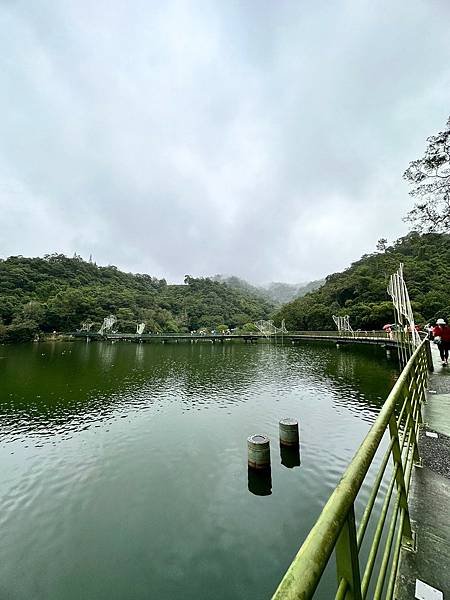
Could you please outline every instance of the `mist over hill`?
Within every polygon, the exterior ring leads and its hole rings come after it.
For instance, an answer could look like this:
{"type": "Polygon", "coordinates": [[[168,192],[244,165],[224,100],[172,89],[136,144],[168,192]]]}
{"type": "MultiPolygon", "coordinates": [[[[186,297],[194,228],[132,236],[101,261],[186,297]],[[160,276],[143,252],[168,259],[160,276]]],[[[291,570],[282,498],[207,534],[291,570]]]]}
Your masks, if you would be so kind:
{"type": "Polygon", "coordinates": [[[305,283],[291,284],[280,282],[272,282],[262,287],[261,289],[267,292],[267,296],[275,303],[280,305],[288,302],[292,300],[303,296],[308,293],[317,289],[324,284],[325,279],[321,279],[305,283]]]}
{"type": "Polygon", "coordinates": [[[248,282],[235,276],[215,275],[213,279],[225,283],[234,288],[248,291],[254,294],[258,294],[267,300],[279,306],[294,299],[302,296],[320,287],[325,281],[324,279],[305,283],[294,284],[279,282],[272,282],[260,285],[255,285],[248,282]]]}
{"type": "Polygon", "coordinates": [[[416,320],[422,322],[450,315],[450,287],[448,283],[448,266],[450,262],[450,234],[421,234],[413,232],[378,252],[364,256],[342,272],[329,275],[326,280],[294,285],[275,282],[262,286],[256,286],[236,277],[215,276],[211,278],[186,277],[184,285],[168,285],[166,281],[146,274],[125,273],[113,266],[99,266],[76,255],[70,258],[60,254],[47,255],[41,258],[10,257],[0,261],[0,341],[17,341],[31,339],[37,332],[71,332],[89,319],[99,326],[105,316],[115,314],[119,331],[134,331],[138,322],[145,322],[147,332],[183,332],[201,329],[248,328],[257,320],[273,318],[278,325],[284,319],[289,330],[335,329],[331,315],[349,315],[353,328],[377,329],[393,319],[392,303],[386,292],[389,277],[402,262],[416,320]]]}

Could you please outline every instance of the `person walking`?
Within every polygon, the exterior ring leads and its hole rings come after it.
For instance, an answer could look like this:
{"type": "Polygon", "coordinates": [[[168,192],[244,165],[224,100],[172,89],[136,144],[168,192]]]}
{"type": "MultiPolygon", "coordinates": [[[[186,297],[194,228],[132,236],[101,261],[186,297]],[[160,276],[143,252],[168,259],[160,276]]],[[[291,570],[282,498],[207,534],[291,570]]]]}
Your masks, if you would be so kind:
{"type": "Polygon", "coordinates": [[[445,323],[444,319],[440,318],[436,322],[436,324],[433,328],[433,334],[434,340],[438,346],[443,367],[448,365],[448,361],[450,345],[450,327],[445,323]]]}

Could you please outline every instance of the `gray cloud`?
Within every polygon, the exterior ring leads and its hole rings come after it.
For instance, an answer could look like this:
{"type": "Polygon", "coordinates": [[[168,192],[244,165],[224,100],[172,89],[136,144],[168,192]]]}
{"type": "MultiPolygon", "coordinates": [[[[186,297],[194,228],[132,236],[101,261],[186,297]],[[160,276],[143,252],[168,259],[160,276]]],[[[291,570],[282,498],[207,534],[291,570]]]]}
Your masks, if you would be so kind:
{"type": "Polygon", "coordinates": [[[0,5],[0,255],[34,255],[55,251],[93,255],[97,262],[178,280],[185,274],[233,273],[254,281],[311,279],[338,270],[373,248],[379,236],[395,237],[407,231],[401,219],[412,204],[401,175],[408,162],[422,152],[426,137],[443,126],[449,113],[450,50],[448,2],[337,1],[313,5],[302,2],[181,2],[50,0],[11,0],[0,5]]]}

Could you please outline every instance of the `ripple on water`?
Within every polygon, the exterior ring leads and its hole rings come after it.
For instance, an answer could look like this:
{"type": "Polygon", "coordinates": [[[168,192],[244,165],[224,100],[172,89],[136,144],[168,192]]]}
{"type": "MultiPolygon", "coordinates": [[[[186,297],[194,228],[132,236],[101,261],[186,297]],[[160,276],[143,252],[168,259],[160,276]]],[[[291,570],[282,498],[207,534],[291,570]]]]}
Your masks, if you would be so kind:
{"type": "Polygon", "coordinates": [[[3,537],[0,553],[0,578],[9,591],[20,581],[20,597],[51,600],[80,598],[80,591],[72,581],[83,581],[83,597],[107,598],[128,596],[131,581],[137,598],[198,598],[209,588],[217,590],[217,598],[268,598],[374,419],[388,386],[381,383],[393,374],[380,359],[348,352],[340,356],[334,349],[310,345],[303,348],[231,345],[220,348],[198,344],[137,347],[117,344],[111,347],[72,345],[72,355],[21,356],[30,350],[6,350],[15,354],[1,383],[0,420],[2,463],[0,523],[3,537]],[[271,436],[271,494],[256,496],[248,488],[246,437],[257,431],[271,436]],[[300,419],[300,467],[289,469],[282,465],[278,443],[278,420],[289,415],[300,419]],[[45,376],[40,372],[45,359],[45,376]],[[365,379],[370,364],[372,375],[365,379]]]}

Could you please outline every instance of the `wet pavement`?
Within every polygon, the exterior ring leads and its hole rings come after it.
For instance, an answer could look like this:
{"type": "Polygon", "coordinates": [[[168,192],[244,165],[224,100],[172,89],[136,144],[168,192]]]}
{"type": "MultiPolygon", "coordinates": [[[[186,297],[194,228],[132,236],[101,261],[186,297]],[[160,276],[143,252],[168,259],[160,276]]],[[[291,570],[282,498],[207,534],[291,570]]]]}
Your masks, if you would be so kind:
{"type": "Polygon", "coordinates": [[[427,403],[424,412],[424,424],[419,433],[419,450],[422,463],[422,467],[414,467],[409,500],[411,519],[416,538],[414,552],[402,549],[395,596],[398,600],[421,598],[450,599],[450,367],[442,367],[437,348],[432,345],[432,352],[435,371],[429,379],[427,403]],[[430,586],[427,596],[416,595],[416,579],[430,586]]]}

